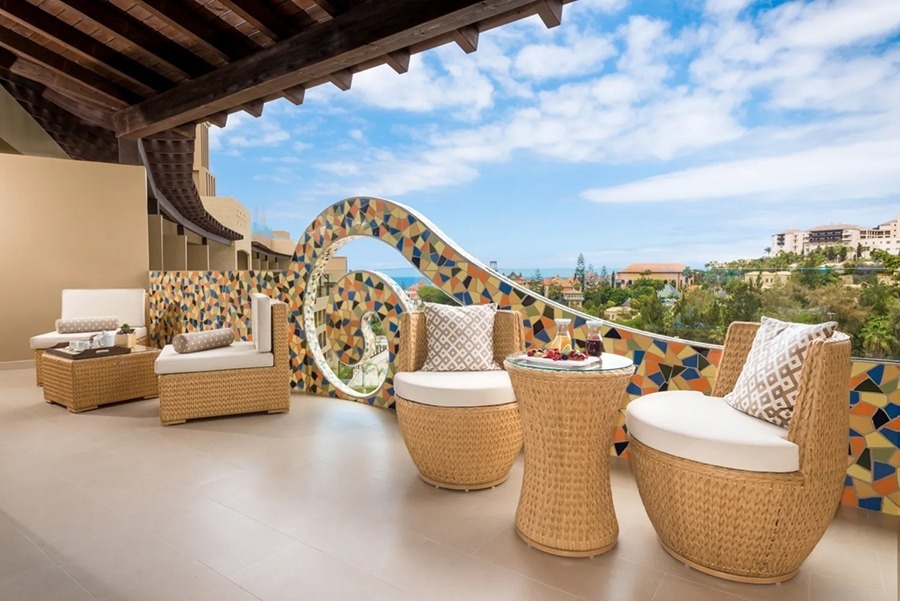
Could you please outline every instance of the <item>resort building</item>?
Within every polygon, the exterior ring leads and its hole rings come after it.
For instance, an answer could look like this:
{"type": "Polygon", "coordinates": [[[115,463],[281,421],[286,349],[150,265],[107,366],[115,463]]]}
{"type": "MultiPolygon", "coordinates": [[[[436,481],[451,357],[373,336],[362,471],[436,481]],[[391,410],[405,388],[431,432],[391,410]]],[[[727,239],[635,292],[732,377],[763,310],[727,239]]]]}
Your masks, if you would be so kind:
{"type": "Polygon", "coordinates": [[[782,270],[777,272],[765,271],[754,271],[746,272],[743,276],[743,280],[748,283],[754,285],[759,285],[761,289],[767,289],[784,284],[791,278],[791,271],[782,270]]]}
{"type": "Polygon", "coordinates": [[[807,230],[792,229],[774,234],[772,238],[772,249],[774,253],[783,252],[803,254],[824,246],[845,246],[854,251],[861,245],[863,258],[867,258],[871,250],[881,250],[900,255],[900,217],[893,220],[868,228],[850,224],[833,224],[816,226],[807,230]]]}
{"type": "Polygon", "coordinates": [[[634,263],[615,273],[614,279],[616,287],[629,287],[640,278],[650,279],[672,284],[676,289],[680,290],[686,285],[690,284],[690,277],[685,276],[685,265],[678,263],[634,263]]]}

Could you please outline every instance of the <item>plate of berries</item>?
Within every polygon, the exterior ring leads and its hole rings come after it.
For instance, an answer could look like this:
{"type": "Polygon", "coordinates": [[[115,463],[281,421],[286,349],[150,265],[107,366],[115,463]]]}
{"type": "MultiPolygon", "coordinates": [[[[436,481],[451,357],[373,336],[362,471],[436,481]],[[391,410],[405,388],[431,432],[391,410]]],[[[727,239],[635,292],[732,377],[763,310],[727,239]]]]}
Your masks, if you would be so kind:
{"type": "Polygon", "coordinates": [[[600,357],[589,356],[584,353],[574,350],[567,346],[561,350],[556,348],[546,349],[530,349],[524,354],[519,357],[522,360],[533,364],[557,368],[585,368],[600,362],[600,357]]]}

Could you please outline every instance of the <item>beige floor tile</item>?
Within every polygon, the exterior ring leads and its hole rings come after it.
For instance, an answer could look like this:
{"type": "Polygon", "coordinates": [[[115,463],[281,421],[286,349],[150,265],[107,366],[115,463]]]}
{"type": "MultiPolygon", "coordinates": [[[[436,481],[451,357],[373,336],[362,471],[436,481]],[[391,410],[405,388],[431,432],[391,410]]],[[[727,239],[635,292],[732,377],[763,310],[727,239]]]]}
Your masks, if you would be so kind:
{"type": "Polygon", "coordinates": [[[407,452],[393,412],[333,399],[293,395],[291,413],[202,420],[168,428],[159,426],[156,400],[120,404],[79,415],[45,404],[29,369],[0,372],[0,600],[176,599],[242,601],[257,599],[583,599],[619,601],[742,599],[748,601],[896,600],[897,537],[895,523],[873,513],[843,507],[797,578],[778,586],[754,586],[724,581],[687,568],[663,551],[644,511],[628,462],[612,458],[610,474],[620,534],[617,548],[593,560],[559,558],[526,547],[512,528],[525,464],[520,454],[506,483],[491,490],[467,493],[434,489],[421,481],[407,452]]]}
{"type": "Polygon", "coordinates": [[[298,542],[267,558],[232,575],[230,579],[263,601],[323,600],[338,601],[355,601],[363,598],[369,601],[414,601],[414,597],[352,565],[298,542]]]}
{"type": "Polygon", "coordinates": [[[96,601],[96,598],[83,588],[80,584],[50,561],[38,563],[27,570],[6,578],[0,578],[0,599],[6,601],[96,601]]]}
{"type": "Polygon", "coordinates": [[[529,547],[516,535],[513,523],[475,553],[477,557],[505,567],[531,579],[539,581],[578,596],[596,601],[647,601],[652,598],[664,574],[659,571],[619,557],[612,553],[592,558],[566,558],[554,556],[529,547]]]}
{"type": "Polygon", "coordinates": [[[859,587],[849,583],[812,573],[810,588],[810,601],[897,601],[897,596],[883,591],[878,591],[865,587],[859,587]]]}
{"type": "Polygon", "coordinates": [[[403,548],[398,560],[377,574],[380,578],[419,598],[438,600],[468,600],[515,601],[536,600],[546,601],[563,600],[572,601],[578,597],[477,557],[470,556],[432,541],[412,543],[403,548]]]}
{"type": "Polygon", "coordinates": [[[652,597],[652,601],[742,601],[740,597],[734,596],[715,589],[670,575],[666,575],[660,583],[656,594],[652,597]]]}

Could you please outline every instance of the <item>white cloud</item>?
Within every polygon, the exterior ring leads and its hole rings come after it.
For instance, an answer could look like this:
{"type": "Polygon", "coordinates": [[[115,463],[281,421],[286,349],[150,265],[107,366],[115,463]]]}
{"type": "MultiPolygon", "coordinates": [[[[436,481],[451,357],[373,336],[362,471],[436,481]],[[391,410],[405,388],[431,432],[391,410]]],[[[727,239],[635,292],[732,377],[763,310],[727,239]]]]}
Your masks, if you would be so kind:
{"type": "Polygon", "coordinates": [[[363,139],[364,135],[361,129],[355,128],[350,130],[349,130],[348,134],[351,139],[355,140],[359,140],[363,139]]]}
{"type": "Polygon", "coordinates": [[[817,148],[785,155],[761,157],[721,163],[674,172],[616,186],[590,189],[583,193],[584,198],[599,203],[641,203],[746,198],[800,202],[840,199],[853,200],[884,197],[900,192],[900,140],[887,140],[817,148]]]}
{"type": "Polygon", "coordinates": [[[530,44],[523,47],[516,56],[514,64],[517,75],[536,80],[557,79],[578,76],[591,72],[601,72],[605,60],[615,55],[616,49],[610,41],[595,34],[589,34],[569,41],[565,44],[530,44]]]}
{"type": "Polygon", "coordinates": [[[240,150],[238,149],[277,146],[290,139],[290,135],[280,124],[274,116],[265,114],[259,118],[255,118],[244,112],[230,114],[225,128],[220,128],[215,126],[210,128],[209,142],[211,150],[220,150],[233,153],[240,150]]]}

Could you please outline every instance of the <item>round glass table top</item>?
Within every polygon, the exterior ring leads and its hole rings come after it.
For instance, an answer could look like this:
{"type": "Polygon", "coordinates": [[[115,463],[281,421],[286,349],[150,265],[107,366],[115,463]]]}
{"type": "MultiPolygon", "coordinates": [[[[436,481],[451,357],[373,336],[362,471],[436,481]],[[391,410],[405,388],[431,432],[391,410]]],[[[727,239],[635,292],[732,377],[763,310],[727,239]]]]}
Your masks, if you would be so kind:
{"type": "Polygon", "coordinates": [[[524,354],[509,355],[505,360],[516,366],[533,369],[553,371],[580,372],[596,372],[622,369],[633,365],[633,360],[625,356],[605,352],[601,354],[600,361],[588,362],[556,361],[530,357],[524,354]]]}

